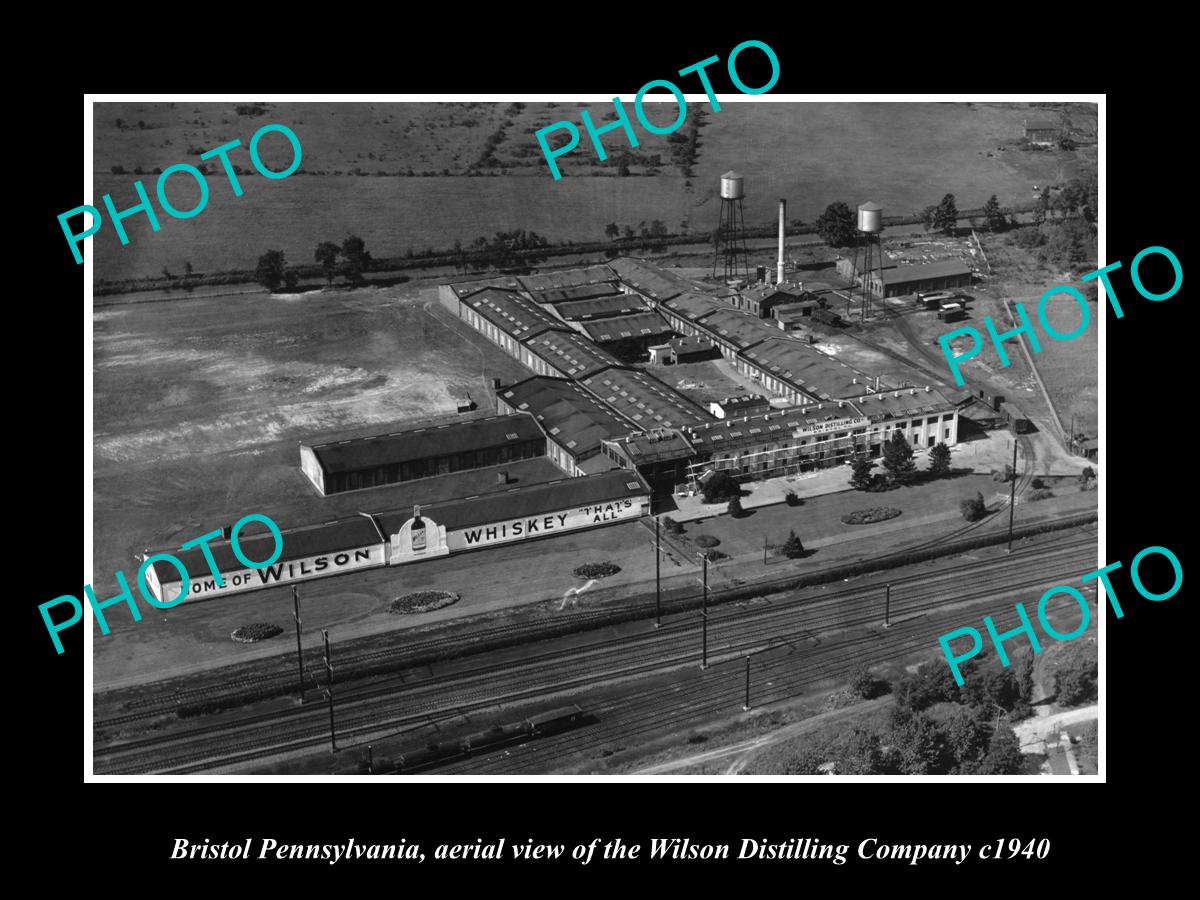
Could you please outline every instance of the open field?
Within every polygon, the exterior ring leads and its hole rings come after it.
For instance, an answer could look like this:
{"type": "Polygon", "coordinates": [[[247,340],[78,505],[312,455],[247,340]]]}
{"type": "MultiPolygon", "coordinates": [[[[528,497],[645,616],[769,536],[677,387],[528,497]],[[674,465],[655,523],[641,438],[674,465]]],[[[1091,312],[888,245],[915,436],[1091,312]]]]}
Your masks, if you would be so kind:
{"type": "Polygon", "coordinates": [[[409,288],[307,294],[292,299],[263,295],[133,305],[104,309],[95,314],[94,404],[95,574],[97,587],[113,585],[112,570],[129,567],[134,553],[188,539],[253,511],[269,511],[291,501],[311,500],[315,493],[299,473],[297,441],[314,435],[455,414],[455,397],[464,391],[485,402],[488,377],[514,379],[525,373],[519,364],[448,315],[428,293],[409,288]]]}
{"type": "MultiPolygon", "coordinates": [[[[871,196],[893,214],[914,212],[952,191],[961,208],[978,207],[994,192],[1003,204],[1029,201],[1032,185],[1067,179],[1081,166],[1094,166],[1094,150],[1027,152],[1011,149],[1030,110],[1009,104],[786,104],[730,99],[700,129],[698,162],[690,180],[667,161],[653,177],[585,177],[614,170],[598,163],[587,140],[564,160],[565,179],[553,181],[531,136],[541,122],[579,117],[576,105],[529,104],[515,112],[506,104],[266,104],[262,115],[238,115],[234,104],[96,104],[95,201],[108,191],[121,210],[137,202],[131,183],[140,177],[153,194],[154,169],[199,160],[197,153],[239,138],[244,143],[230,158],[249,174],[240,177],[246,194],[234,198],[222,173],[215,167],[208,206],[192,220],[163,218],[160,232],[152,232],[143,214],[125,221],[132,242],[123,248],[108,225],[93,238],[98,277],[112,279],[181,271],[186,261],[200,271],[250,268],[265,249],[281,248],[293,262],[310,262],[316,244],[357,232],[376,256],[401,256],[407,248],[445,247],[511,228],[533,229],[554,240],[604,240],[604,225],[661,221],[672,231],[706,232],[716,225],[715,188],[721,173],[734,166],[747,177],[746,222],[751,225],[773,222],[778,197],[787,197],[790,217],[811,221],[834,199],[854,203],[871,196]],[[268,182],[252,170],[245,145],[256,129],[269,122],[288,124],[304,146],[301,171],[286,179],[268,182]],[[465,177],[500,128],[504,132],[482,177],[465,177]],[[130,174],[112,174],[115,165],[130,174]]],[[[278,170],[290,154],[283,136],[269,135],[261,144],[264,161],[278,170]]],[[[178,208],[188,209],[198,195],[185,178],[171,180],[171,197],[178,208]]],[[[639,132],[639,152],[669,158],[667,139],[639,132]]],[[[612,133],[610,151],[625,138],[612,133]]],[[[1078,126],[1089,116],[1074,114],[1078,126]]]]}

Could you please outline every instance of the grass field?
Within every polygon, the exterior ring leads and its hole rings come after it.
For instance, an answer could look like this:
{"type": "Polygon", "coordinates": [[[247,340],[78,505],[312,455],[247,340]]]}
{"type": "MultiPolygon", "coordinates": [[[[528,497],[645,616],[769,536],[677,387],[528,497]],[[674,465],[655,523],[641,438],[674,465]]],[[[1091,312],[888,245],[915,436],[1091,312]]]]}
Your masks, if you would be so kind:
{"type": "MultiPolygon", "coordinates": [[[[154,169],[199,160],[195,153],[238,138],[244,143],[230,158],[251,173],[240,177],[246,194],[234,198],[222,174],[214,175],[208,207],[189,221],[163,217],[161,231],[153,233],[143,214],[126,220],[132,243],[123,248],[108,224],[94,238],[98,277],[113,279],[180,271],[189,260],[198,271],[250,268],[265,249],[282,248],[293,262],[311,262],[316,243],[358,232],[376,256],[401,256],[409,248],[445,247],[504,229],[529,228],[556,240],[603,240],[605,223],[631,224],[660,219],[672,230],[710,231],[716,224],[715,188],[721,173],[734,166],[747,177],[746,222],[752,225],[772,222],[778,197],[788,197],[790,216],[811,221],[830,201],[876,199],[891,213],[911,213],[953,191],[961,208],[980,206],[994,192],[1002,203],[1028,201],[1032,185],[1057,180],[1094,163],[1092,149],[1030,153],[1011,149],[1029,109],[1005,104],[862,104],[735,102],[731,97],[700,131],[699,157],[690,187],[678,168],[665,164],[654,177],[587,177],[612,168],[600,167],[587,138],[563,163],[568,177],[554,182],[536,151],[533,130],[546,121],[579,117],[575,104],[531,104],[513,113],[507,104],[267,104],[263,115],[238,115],[234,104],[96,104],[95,200],[110,191],[119,209],[136,203],[131,183],[140,177],[153,194],[154,169]],[[278,182],[253,174],[245,145],[257,128],[272,121],[293,127],[303,146],[302,171],[278,182]],[[494,176],[463,177],[502,126],[494,176]],[[131,174],[111,174],[114,165],[131,174]],[[396,176],[411,169],[417,177],[396,176]]],[[[286,140],[272,135],[261,144],[264,161],[278,170],[290,159],[286,140]]],[[[639,132],[639,152],[667,154],[667,139],[639,132]]],[[[180,209],[190,207],[187,179],[171,180],[171,198],[180,209]]],[[[625,139],[612,132],[610,150],[625,139]]]]}

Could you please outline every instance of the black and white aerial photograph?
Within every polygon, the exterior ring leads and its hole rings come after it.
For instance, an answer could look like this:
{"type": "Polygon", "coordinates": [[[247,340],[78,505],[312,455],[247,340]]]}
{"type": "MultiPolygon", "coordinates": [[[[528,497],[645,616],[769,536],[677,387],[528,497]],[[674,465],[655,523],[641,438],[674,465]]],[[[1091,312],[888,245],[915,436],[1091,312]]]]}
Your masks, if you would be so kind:
{"type": "MultiPolygon", "coordinates": [[[[1098,622],[1109,605],[1096,579],[1103,469],[1099,321],[1109,311],[1097,279],[1104,135],[1096,102],[807,100],[797,95],[721,93],[718,111],[689,85],[685,109],[661,89],[639,103],[527,100],[98,100],[92,104],[92,220],[65,219],[63,257],[86,253],[92,293],[92,584],[97,601],[129,595],[76,623],[91,659],[91,761],[94,776],[251,776],[258,780],[540,775],[667,781],[682,776],[1040,776],[1067,779],[1098,775],[1098,622]]],[[[64,627],[69,604],[42,613],[64,627]]]]}

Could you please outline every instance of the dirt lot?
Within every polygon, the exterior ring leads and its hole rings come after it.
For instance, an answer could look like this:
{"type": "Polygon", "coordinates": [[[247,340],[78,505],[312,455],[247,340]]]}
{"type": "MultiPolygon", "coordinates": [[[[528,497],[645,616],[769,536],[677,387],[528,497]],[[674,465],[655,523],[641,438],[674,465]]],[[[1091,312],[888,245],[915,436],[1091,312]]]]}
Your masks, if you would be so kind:
{"type": "Polygon", "coordinates": [[[95,314],[94,397],[95,585],[111,585],[113,569],[130,566],[134,553],[183,541],[251,512],[314,496],[298,470],[297,441],[327,432],[455,415],[455,396],[466,390],[487,406],[486,377],[516,378],[525,372],[517,363],[431,302],[434,292],[398,289],[308,294],[296,299],[258,295],[105,308],[95,314]]]}

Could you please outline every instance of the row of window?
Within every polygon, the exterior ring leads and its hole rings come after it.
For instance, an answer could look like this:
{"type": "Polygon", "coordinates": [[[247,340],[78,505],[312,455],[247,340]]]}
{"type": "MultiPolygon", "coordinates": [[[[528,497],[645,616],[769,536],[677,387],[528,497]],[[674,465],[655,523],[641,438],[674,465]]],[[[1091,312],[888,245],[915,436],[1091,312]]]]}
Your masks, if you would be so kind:
{"type": "Polygon", "coordinates": [[[326,494],[403,482],[415,479],[449,474],[455,472],[481,468],[544,456],[546,451],[545,439],[536,439],[519,443],[452,454],[433,458],[390,463],[371,468],[327,475],[325,481],[326,494]]]}

